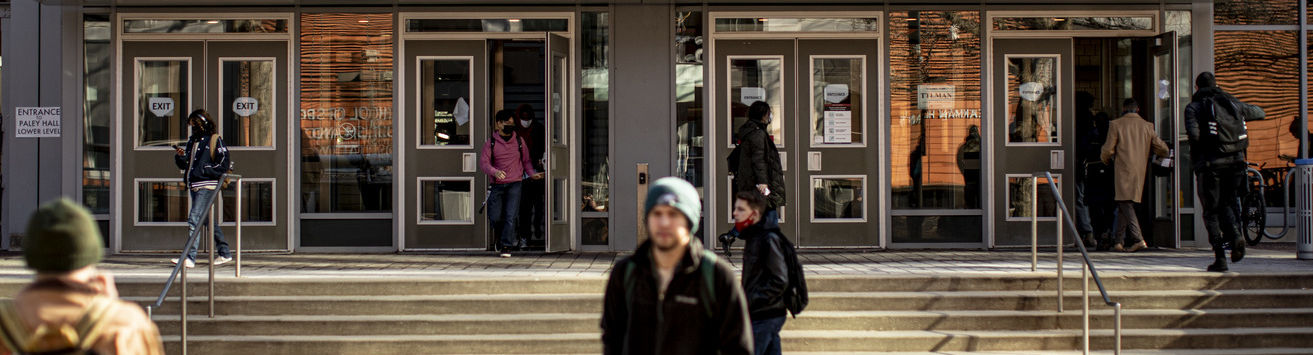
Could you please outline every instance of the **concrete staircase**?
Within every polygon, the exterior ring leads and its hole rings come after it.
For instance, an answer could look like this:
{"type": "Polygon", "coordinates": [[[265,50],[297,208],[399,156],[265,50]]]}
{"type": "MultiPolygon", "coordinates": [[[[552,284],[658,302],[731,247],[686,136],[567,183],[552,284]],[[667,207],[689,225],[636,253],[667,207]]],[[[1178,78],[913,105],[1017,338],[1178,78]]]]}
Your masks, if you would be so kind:
{"type": "MultiPolygon", "coordinates": [[[[290,354],[599,353],[599,323],[604,279],[533,280],[308,279],[226,279],[218,285],[217,317],[208,319],[204,284],[194,282],[189,292],[189,352],[193,354],[290,354]]],[[[789,320],[782,335],[786,352],[895,354],[908,353],[1006,352],[1012,354],[1050,354],[1074,351],[1080,347],[1079,278],[1067,279],[1066,312],[1056,313],[1056,282],[1050,274],[988,276],[811,277],[812,303],[802,317],[789,320]]],[[[1127,353],[1178,354],[1313,354],[1313,275],[1225,275],[1194,273],[1151,276],[1109,276],[1104,280],[1115,300],[1125,304],[1123,346],[1127,353]]],[[[1099,300],[1092,285],[1092,348],[1103,351],[1112,348],[1112,311],[1099,300]]],[[[171,354],[179,353],[178,303],[173,298],[155,314],[171,354]]],[[[161,284],[120,281],[123,296],[143,304],[153,299],[161,284]]],[[[12,294],[20,284],[8,281],[0,286],[5,295],[12,294]]]]}

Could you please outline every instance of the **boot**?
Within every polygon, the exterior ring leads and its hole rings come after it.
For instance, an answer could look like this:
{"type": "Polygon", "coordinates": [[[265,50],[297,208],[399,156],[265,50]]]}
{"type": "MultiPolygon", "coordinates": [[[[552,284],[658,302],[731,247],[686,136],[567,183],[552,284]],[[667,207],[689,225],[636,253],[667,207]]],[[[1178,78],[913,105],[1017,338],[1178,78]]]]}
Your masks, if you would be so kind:
{"type": "Polygon", "coordinates": [[[1219,249],[1215,251],[1215,262],[1207,267],[1207,271],[1212,272],[1224,272],[1229,270],[1227,264],[1225,250],[1219,249]]]}
{"type": "Polygon", "coordinates": [[[1098,244],[1094,237],[1093,233],[1085,232],[1087,233],[1082,233],[1082,239],[1086,249],[1096,248],[1097,244],[1098,244]]]}
{"type": "Polygon", "coordinates": [[[1240,261],[1244,258],[1246,250],[1246,241],[1241,237],[1237,237],[1232,243],[1231,260],[1232,264],[1240,261]]]}

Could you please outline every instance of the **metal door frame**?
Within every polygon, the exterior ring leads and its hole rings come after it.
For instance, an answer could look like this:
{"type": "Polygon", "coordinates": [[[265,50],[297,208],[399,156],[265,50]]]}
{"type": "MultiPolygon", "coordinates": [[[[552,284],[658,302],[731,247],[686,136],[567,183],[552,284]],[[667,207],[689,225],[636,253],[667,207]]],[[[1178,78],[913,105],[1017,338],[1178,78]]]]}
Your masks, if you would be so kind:
{"type": "MultiPolygon", "coordinates": [[[[865,211],[866,221],[881,221],[877,245],[860,247],[882,249],[889,245],[889,205],[887,192],[889,181],[887,165],[888,158],[887,119],[888,104],[886,89],[886,43],[885,39],[887,18],[884,11],[793,11],[779,10],[757,11],[712,11],[706,11],[707,54],[704,64],[706,82],[703,91],[705,106],[704,112],[706,147],[713,147],[706,155],[713,165],[721,158],[718,154],[723,133],[715,119],[715,112],[719,109],[716,99],[719,72],[715,61],[717,57],[716,42],[725,39],[794,40],[796,49],[796,41],[810,39],[863,39],[875,41],[877,57],[867,59],[869,65],[877,65],[877,87],[867,92],[879,102],[867,111],[879,113],[876,117],[883,132],[873,137],[881,141],[875,143],[877,160],[876,175],[880,189],[873,190],[880,203],[872,210],[865,211]],[[878,18],[877,30],[870,32],[721,32],[716,30],[715,21],[719,18],[737,18],[742,17],[806,18],[811,17],[840,18],[878,18]]],[[[721,196],[716,177],[712,176],[703,180],[707,182],[704,199],[708,225],[718,225],[724,222],[721,218],[721,204],[717,196],[721,196]]],[[[810,144],[792,149],[804,149],[792,160],[806,159],[803,153],[810,144]]],[[[864,140],[865,150],[873,146],[869,137],[864,140]]],[[[709,238],[711,248],[717,245],[715,238],[709,238]]],[[[799,60],[800,56],[795,49],[794,60],[799,60]]],[[[802,185],[801,179],[795,179],[795,185],[802,185]]],[[[794,193],[801,192],[797,186],[793,186],[794,193]]],[[[796,71],[793,86],[798,85],[796,71]]],[[[795,215],[806,211],[791,211],[795,215]]],[[[871,182],[866,180],[865,184],[869,188],[871,182]]],[[[705,171],[712,172],[716,169],[712,168],[705,171]]],[[[869,207],[873,204],[863,202],[869,207]]]]}
{"type": "MultiPolygon", "coordinates": [[[[110,87],[121,87],[124,74],[123,46],[125,42],[193,41],[201,43],[203,48],[208,48],[208,41],[260,41],[285,42],[287,50],[286,62],[281,65],[291,79],[295,69],[297,40],[295,35],[298,31],[295,12],[275,12],[200,13],[192,12],[166,13],[132,12],[117,12],[110,14],[112,44],[111,65],[114,69],[110,87]],[[173,19],[279,19],[286,20],[287,32],[283,33],[124,33],[123,21],[138,19],[168,20],[173,19]]],[[[123,175],[122,161],[125,150],[137,152],[137,129],[134,121],[133,140],[128,147],[124,145],[123,90],[114,89],[112,107],[113,137],[111,143],[111,204],[123,203],[125,183],[135,184],[136,177],[127,177],[123,175]]],[[[288,83],[285,94],[289,102],[284,106],[287,128],[286,133],[287,145],[286,176],[277,177],[289,182],[284,200],[289,206],[299,192],[299,184],[290,183],[297,180],[298,167],[292,164],[298,161],[294,153],[298,152],[297,141],[291,137],[296,128],[298,116],[294,110],[300,105],[292,103],[299,86],[288,83]]],[[[135,212],[128,213],[112,207],[109,213],[109,239],[114,253],[122,253],[122,243],[125,213],[133,216],[133,224],[137,223],[135,212]]],[[[299,222],[299,209],[289,207],[286,220],[287,246],[286,252],[294,251],[298,247],[299,222]]],[[[278,137],[276,118],[273,126],[275,141],[278,137]]],[[[194,106],[196,93],[188,93],[194,106]]],[[[274,202],[276,212],[278,199],[275,191],[274,202]]],[[[134,89],[139,85],[134,77],[134,89]]],[[[202,100],[210,93],[202,93],[202,100]]],[[[133,197],[135,211],[136,199],[135,193],[133,197]]],[[[209,58],[200,58],[204,62],[209,58]]]]}
{"type": "MultiPolygon", "coordinates": [[[[411,73],[406,72],[405,58],[407,41],[414,40],[484,40],[541,40],[544,44],[545,62],[551,62],[550,48],[546,48],[548,33],[560,35],[568,39],[570,51],[566,69],[572,84],[577,81],[580,72],[576,70],[578,51],[574,30],[577,21],[577,12],[410,12],[402,11],[397,13],[397,20],[394,24],[396,38],[396,58],[403,58],[394,62],[395,78],[403,78],[411,73]],[[567,30],[562,32],[407,32],[406,27],[407,20],[422,19],[505,19],[513,17],[519,19],[563,19],[567,21],[567,30]]],[[[405,247],[405,216],[407,209],[402,195],[409,187],[408,182],[419,177],[409,175],[403,164],[395,163],[405,161],[408,140],[412,134],[406,131],[402,122],[410,118],[403,117],[405,110],[393,110],[401,113],[394,115],[394,157],[394,175],[402,178],[394,180],[394,210],[393,214],[394,244],[397,251],[473,251],[477,248],[451,249],[415,249],[405,247]]],[[[578,85],[570,85],[567,89],[571,96],[566,104],[570,115],[570,126],[566,128],[566,138],[569,142],[570,183],[577,183],[579,160],[575,159],[578,149],[575,139],[581,122],[576,103],[579,99],[578,85]]],[[[572,244],[576,249],[581,244],[579,230],[580,214],[569,203],[566,210],[571,214],[566,222],[570,224],[572,244]]],[[[410,105],[409,89],[403,84],[394,86],[394,107],[404,108],[410,105]]],[[[580,190],[569,185],[569,202],[577,201],[574,194],[580,190]]],[[[474,223],[488,226],[488,219],[475,216],[474,223]]],[[[480,147],[471,136],[471,144],[476,152],[480,147]]],[[[544,192],[550,193],[550,183],[544,192]]],[[[413,138],[419,139],[416,131],[413,138]]],[[[450,149],[472,149],[467,148],[445,148],[450,149]]]]}

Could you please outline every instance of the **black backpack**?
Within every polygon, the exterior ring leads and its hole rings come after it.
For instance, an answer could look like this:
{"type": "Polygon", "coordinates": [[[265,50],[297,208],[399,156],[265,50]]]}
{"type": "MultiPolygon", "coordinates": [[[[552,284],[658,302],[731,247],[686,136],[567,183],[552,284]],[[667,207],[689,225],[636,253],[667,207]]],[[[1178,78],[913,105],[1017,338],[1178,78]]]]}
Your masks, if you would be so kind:
{"type": "Polygon", "coordinates": [[[1240,109],[1236,103],[1224,97],[1211,96],[1203,99],[1202,103],[1210,114],[1203,126],[1202,141],[1207,143],[1207,147],[1215,153],[1229,154],[1246,151],[1249,144],[1246,123],[1240,109]]]}
{"type": "Polygon", "coordinates": [[[794,318],[805,309],[809,302],[808,291],[804,275],[802,266],[798,259],[795,246],[785,237],[780,236],[781,249],[788,267],[788,277],[789,281],[784,293],[784,303],[789,312],[793,314],[794,318]]]}

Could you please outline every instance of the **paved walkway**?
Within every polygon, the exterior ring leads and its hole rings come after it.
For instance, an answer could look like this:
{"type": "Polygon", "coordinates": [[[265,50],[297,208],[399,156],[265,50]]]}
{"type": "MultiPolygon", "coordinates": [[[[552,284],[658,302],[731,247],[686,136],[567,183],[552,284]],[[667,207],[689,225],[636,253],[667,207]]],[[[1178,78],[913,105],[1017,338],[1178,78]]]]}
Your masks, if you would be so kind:
{"type": "MultiPolygon", "coordinates": [[[[243,277],[430,277],[453,278],[518,277],[605,277],[611,267],[623,254],[603,253],[526,254],[507,259],[498,258],[492,253],[457,254],[298,254],[244,254],[242,267],[243,277]]],[[[1024,274],[1030,272],[1030,254],[1028,250],[981,251],[951,250],[805,252],[799,255],[809,275],[913,275],[938,274],[1024,274]]],[[[1212,259],[1211,252],[1204,250],[1146,250],[1134,254],[1099,252],[1091,254],[1097,269],[1104,274],[1201,272],[1212,259]]],[[[1296,259],[1292,246],[1275,244],[1251,248],[1245,260],[1230,267],[1233,273],[1313,273],[1313,261],[1296,259]]],[[[122,278],[165,278],[171,270],[170,255],[111,255],[100,265],[122,278]]],[[[24,269],[21,256],[11,253],[0,257],[0,279],[25,279],[32,274],[24,269]]],[[[1055,251],[1050,248],[1041,251],[1038,271],[1044,273],[1055,271],[1055,251]]],[[[1079,253],[1068,250],[1063,270],[1076,274],[1080,272],[1079,253]]],[[[219,277],[232,277],[234,269],[231,263],[218,267],[219,277]]],[[[193,271],[195,277],[208,272],[203,258],[193,271]]],[[[737,266],[742,260],[737,253],[731,259],[737,266]]]]}

